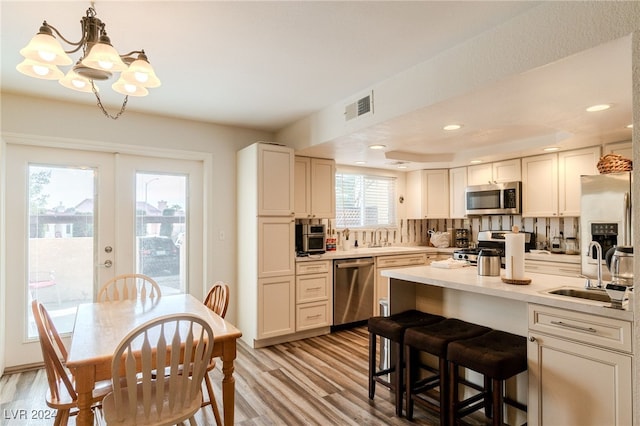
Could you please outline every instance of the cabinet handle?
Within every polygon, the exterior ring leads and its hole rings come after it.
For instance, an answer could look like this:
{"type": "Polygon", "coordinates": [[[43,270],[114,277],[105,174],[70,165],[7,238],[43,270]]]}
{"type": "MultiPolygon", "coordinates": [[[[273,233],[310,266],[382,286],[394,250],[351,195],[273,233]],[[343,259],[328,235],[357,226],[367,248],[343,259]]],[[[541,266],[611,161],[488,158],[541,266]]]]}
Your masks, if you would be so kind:
{"type": "Polygon", "coordinates": [[[562,322],[563,321],[551,321],[550,323],[554,325],[558,325],[559,326],[588,332],[593,333],[597,333],[597,330],[591,327],[586,327],[578,326],[562,322]]]}
{"type": "Polygon", "coordinates": [[[314,315],[305,317],[308,319],[306,320],[308,320],[320,318],[323,315],[321,314],[318,314],[314,315]]]}
{"type": "Polygon", "coordinates": [[[307,289],[307,291],[312,291],[319,290],[323,287],[317,286],[319,287],[312,287],[307,289]]]}

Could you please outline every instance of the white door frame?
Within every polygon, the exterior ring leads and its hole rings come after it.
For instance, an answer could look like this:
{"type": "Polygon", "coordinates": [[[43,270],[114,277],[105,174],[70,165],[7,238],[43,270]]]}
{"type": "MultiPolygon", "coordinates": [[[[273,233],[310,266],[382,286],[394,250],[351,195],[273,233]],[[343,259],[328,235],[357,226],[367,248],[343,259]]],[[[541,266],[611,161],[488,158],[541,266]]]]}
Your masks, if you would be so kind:
{"type": "MultiPolygon", "coordinates": [[[[3,313],[0,317],[0,348],[6,348],[7,329],[10,325],[5,315],[6,306],[9,302],[6,298],[7,283],[5,270],[6,260],[6,201],[5,196],[8,183],[4,165],[6,164],[6,147],[8,143],[19,145],[28,145],[52,148],[58,148],[100,152],[115,154],[123,154],[170,159],[202,161],[202,178],[201,185],[203,197],[199,205],[203,219],[199,223],[203,232],[198,233],[199,238],[190,238],[188,241],[190,253],[200,253],[202,257],[201,268],[190,266],[187,272],[189,279],[188,291],[197,298],[202,299],[206,290],[205,284],[208,280],[208,253],[211,241],[208,231],[210,227],[208,222],[211,185],[207,182],[212,173],[213,157],[211,153],[119,144],[61,138],[52,138],[34,135],[11,134],[5,133],[0,141],[0,186],[0,247],[0,308],[3,313]]],[[[0,375],[4,374],[7,362],[6,354],[4,350],[0,352],[0,375]]],[[[198,226],[197,220],[194,225],[198,226]]]]}

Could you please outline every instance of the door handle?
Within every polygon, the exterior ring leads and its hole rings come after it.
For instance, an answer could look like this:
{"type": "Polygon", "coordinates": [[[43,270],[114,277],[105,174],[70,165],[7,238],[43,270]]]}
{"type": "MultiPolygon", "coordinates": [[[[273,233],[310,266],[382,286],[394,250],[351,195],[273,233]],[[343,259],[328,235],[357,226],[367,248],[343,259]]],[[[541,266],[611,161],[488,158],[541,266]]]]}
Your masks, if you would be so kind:
{"type": "Polygon", "coordinates": [[[106,260],[103,264],[99,264],[96,266],[102,266],[108,268],[112,267],[113,263],[111,260],[106,260]]]}

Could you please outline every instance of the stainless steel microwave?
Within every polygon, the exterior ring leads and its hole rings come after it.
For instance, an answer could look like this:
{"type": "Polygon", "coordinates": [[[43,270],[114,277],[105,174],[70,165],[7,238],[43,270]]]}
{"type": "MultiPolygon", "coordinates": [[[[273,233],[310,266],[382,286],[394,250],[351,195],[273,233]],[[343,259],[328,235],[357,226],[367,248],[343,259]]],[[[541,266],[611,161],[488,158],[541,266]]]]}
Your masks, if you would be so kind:
{"type": "Polygon", "coordinates": [[[518,180],[517,182],[509,182],[481,185],[468,186],[465,190],[465,206],[466,214],[470,216],[477,215],[512,215],[521,213],[521,204],[522,184],[518,180]]]}

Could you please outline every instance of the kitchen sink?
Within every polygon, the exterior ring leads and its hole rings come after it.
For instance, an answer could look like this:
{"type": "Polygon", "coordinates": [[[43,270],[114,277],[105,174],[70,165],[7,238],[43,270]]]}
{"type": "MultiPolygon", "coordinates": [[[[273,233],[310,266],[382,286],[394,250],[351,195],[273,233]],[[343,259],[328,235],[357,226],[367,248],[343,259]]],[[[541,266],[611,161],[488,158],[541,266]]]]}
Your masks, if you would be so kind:
{"type": "Polygon", "coordinates": [[[548,294],[558,295],[584,299],[603,302],[611,302],[611,299],[607,293],[603,290],[590,290],[572,287],[564,287],[556,289],[547,291],[548,294]]]}

